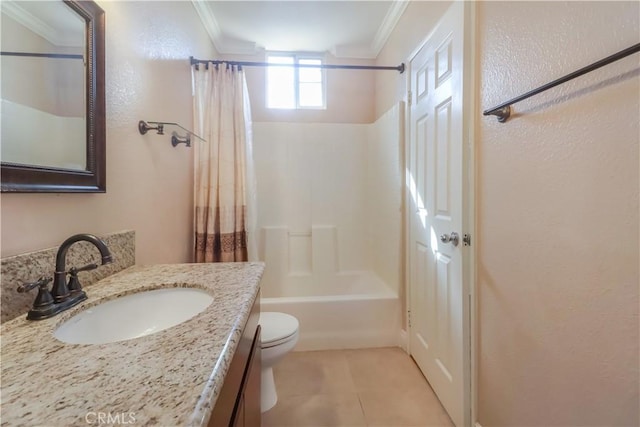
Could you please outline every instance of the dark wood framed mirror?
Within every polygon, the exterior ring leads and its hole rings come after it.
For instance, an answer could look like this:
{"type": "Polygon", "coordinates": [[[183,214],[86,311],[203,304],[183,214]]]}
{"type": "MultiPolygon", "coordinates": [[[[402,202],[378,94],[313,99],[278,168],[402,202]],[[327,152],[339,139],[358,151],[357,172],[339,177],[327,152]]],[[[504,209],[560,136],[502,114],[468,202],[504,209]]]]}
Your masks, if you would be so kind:
{"type": "Polygon", "coordinates": [[[101,193],[106,191],[105,60],[105,13],[94,1],[22,1],[2,0],[2,7],[2,142],[0,187],[2,192],[30,192],[101,193]]]}

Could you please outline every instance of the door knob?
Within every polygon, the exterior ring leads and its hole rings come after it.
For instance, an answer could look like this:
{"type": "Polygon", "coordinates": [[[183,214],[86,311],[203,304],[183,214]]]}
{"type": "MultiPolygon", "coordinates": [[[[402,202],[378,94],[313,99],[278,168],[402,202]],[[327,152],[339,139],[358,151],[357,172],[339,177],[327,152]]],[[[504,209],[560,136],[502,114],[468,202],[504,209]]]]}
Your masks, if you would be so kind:
{"type": "Polygon", "coordinates": [[[451,243],[454,245],[452,246],[457,246],[459,243],[459,235],[455,232],[451,232],[451,234],[442,234],[440,237],[441,242],[446,243],[451,243]]]}

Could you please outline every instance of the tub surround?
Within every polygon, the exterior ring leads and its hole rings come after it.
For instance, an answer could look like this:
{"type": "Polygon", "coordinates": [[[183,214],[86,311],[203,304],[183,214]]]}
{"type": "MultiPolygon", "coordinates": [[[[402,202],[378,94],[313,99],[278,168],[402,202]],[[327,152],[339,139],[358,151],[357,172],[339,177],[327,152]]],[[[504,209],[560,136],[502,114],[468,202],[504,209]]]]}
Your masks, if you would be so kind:
{"type": "MultiPolygon", "coordinates": [[[[1,265],[1,321],[4,322],[26,314],[31,307],[36,296],[37,290],[26,293],[18,293],[16,289],[23,282],[34,281],[43,276],[52,277],[55,270],[55,260],[58,247],[46,249],[4,258],[0,261],[1,265]]],[[[86,242],[80,242],[72,246],[67,253],[66,263],[67,267],[81,267],[94,262],[99,265],[98,269],[79,273],[79,278],[83,288],[91,285],[102,279],[134,265],[135,261],[135,231],[122,231],[99,237],[105,241],[112,255],[113,262],[104,266],[100,265],[100,254],[94,246],[86,242]]]]}
{"type": "Polygon", "coordinates": [[[401,292],[401,238],[403,179],[402,154],[404,104],[400,102],[373,124],[319,123],[282,123],[254,122],[254,157],[257,186],[259,256],[267,265],[261,291],[263,297],[291,296],[281,288],[309,288],[311,295],[327,295],[326,289],[344,273],[367,271],[375,272],[395,294],[401,292]]]}
{"type": "Polygon", "coordinates": [[[305,280],[298,281],[300,286],[296,289],[292,287],[281,287],[281,297],[262,297],[261,308],[263,312],[271,311],[287,313],[297,318],[300,324],[299,340],[294,351],[305,351],[339,349],[395,346],[401,343],[400,324],[400,302],[398,297],[380,278],[370,271],[337,274],[333,279],[318,284],[305,280]]]}
{"type": "Polygon", "coordinates": [[[398,102],[373,124],[276,122],[254,122],[254,157],[257,185],[259,258],[265,261],[267,266],[261,287],[262,310],[283,312],[294,316],[300,321],[300,339],[295,351],[318,350],[399,345],[403,341],[401,334],[404,292],[402,285],[402,209],[403,181],[402,154],[404,103],[398,102]]]}
{"type": "Polygon", "coordinates": [[[106,278],[87,290],[90,299],[56,317],[36,322],[18,318],[2,324],[2,425],[16,424],[87,425],[86,416],[100,412],[126,420],[135,419],[135,425],[178,425],[201,426],[207,423],[259,289],[259,283],[264,270],[264,263],[230,263],[226,264],[174,264],[150,266],[135,266],[106,278]],[[207,309],[190,320],[166,330],[133,340],[97,345],[71,345],[62,343],[53,337],[53,332],[58,325],[88,307],[125,295],[147,290],[169,287],[197,287],[214,294],[214,301],[207,309]]]}

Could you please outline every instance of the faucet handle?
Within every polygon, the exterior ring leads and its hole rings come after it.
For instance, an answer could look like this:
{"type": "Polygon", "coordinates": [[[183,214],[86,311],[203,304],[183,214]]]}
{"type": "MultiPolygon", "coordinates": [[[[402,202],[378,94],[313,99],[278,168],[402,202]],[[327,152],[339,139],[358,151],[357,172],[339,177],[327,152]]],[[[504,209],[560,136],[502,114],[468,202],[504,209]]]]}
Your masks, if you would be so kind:
{"type": "Polygon", "coordinates": [[[77,274],[79,272],[92,270],[97,268],[99,266],[96,264],[92,263],[79,268],[72,267],[67,273],[72,275],[72,276],[77,274]]]}
{"type": "Polygon", "coordinates": [[[18,292],[23,293],[27,292],[37,287],[39,288],[38,293],[34,301],[31,309],[27,314],[27,320],[38,320],[53,316],[52,313],[55,308],[55,302],[47,286],[53,279],[52,278],[43,276],[34,282],[26,283],[21,284],[17,289],[18,292]]]}
{"type": "Polygon", "coordinates": [[[82,287],[79,281],[77,274],[78,272],[92,270],[98,268],[97,264],[88,264],[88,265],[78,268],[73,267],[66,273],[70,274],[70,278],[67,287],[70,292],[82,292],[82,287]]]}
{"type": "Polygon", "coordinates": [[[17,291],[21,293],[27,292],[35,287],[39,287],[38,293],[34,302],[33,307],[30,311],[27,318],[31,319],[33,315],[49,309],[53,306],[54,302],[53,298],[47,288],[48,283],[54,279],[43,276],[34,282],[28,283],[24,283],[17,288],[17,291]]]}
{"type": "Polygon", "coordinates": [[[24,283],[20,285],[17,289],[18,292],[23,293],[27,292],[37,287],[41,288],[46,287],[47,284],[53,280],[52,278],[43,276],[34,282],[24,283]]]}

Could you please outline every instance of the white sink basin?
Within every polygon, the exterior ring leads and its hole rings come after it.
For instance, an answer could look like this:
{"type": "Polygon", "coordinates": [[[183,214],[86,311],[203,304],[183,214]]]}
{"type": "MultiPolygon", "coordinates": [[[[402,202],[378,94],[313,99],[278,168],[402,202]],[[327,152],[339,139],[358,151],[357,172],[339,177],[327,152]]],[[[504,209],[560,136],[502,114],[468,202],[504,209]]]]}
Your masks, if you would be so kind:
{"type": "Polygon", "coordinates": [[[115,299],[87,309],[72,317],[57,328],[53,335],[59,340],[71,344],[101,344],[122,341],[146,336],[169,328],[189,320],[207,308],[213,301],[213,296],[201,289],[189,288],[171,288],[140,292],[115,299]]]}

